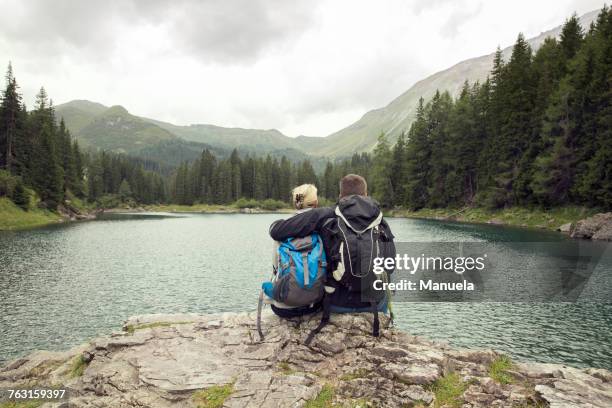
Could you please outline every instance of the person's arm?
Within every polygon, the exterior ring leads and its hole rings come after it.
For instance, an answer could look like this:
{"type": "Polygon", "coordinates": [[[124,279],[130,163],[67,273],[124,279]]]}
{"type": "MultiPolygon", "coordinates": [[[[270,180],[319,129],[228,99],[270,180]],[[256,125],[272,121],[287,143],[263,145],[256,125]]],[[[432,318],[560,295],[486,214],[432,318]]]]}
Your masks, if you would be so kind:
{"type": "Polygon", "coordinates": [[[291,237],[304,237],[318,231],[324,222],[328,219],[334,217],[334,208],[322,207],[324,208],[315,208],[295,215],[285,220],[276,220],[270,227],[269,233],[272,238],[277,241],[281,241],[291,237]]]}

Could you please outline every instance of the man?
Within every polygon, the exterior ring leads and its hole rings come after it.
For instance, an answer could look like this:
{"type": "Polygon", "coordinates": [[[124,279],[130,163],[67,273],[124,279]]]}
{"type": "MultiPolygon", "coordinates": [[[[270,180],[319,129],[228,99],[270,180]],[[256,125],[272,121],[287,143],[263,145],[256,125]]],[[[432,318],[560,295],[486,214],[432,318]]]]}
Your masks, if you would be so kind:
{"type": "MultiPolygon", "coordinates": [[[[330,312],[359,312],[372,311],[375,316],[373,334],[378,336],[378,311],[386,311],[389,294],[377,292],[373,289],[372,282],[382,278],[373,274],[372,270],[374,257],[395,257],[395,250],[392,233],[382,214],[378,204],[367,195],[367,183],[362,176],[350,174],[341,179],[339,200],[336,208],[315,208],[287,219],[274,222],[270,228],[270,235],[275,240],[280,241],[290,237],[302,237],[316,232],[322,237],[327,260],[327,268],[326,295],[323,302],[324,312],[322,323],[309,338],[308,342],[327,322],[330,312]]],[[[382,280],[388,276],[383,273],[382,280]]],[[[393,272],[389,269],[387,275],[393,272]]]]}

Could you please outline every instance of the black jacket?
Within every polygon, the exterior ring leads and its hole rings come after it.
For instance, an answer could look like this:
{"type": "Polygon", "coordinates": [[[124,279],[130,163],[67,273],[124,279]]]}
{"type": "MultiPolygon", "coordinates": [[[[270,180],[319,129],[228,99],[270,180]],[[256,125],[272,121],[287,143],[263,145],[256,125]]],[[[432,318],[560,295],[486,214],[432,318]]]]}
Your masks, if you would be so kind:
{"type": "Polygon", "coordinates": [[[288,238],[295,237],[305,237],[315,232],[319,232],[324,222],[331,218],[335,217],[334,212],[334,208],[325,207],[321,208],[314,208],[310,210],[299,213],[285,220],[276,220],[270,227],[269,233],[272,238],[277,241],[282,241],[288,238]]]}

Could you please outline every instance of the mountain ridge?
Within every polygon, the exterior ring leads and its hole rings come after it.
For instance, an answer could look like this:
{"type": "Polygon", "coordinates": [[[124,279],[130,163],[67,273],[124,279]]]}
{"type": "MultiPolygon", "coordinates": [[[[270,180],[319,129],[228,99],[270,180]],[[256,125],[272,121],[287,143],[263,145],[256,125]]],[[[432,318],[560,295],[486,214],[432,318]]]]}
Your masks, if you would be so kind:
{"type": "MultiPolygon", "coordinates": [[[[378,135],[382,132],[386,133],[393,142],[403,130],[407,131],[414,118],[418,101],[422,97],[427,101],[435,94],[436,90],[443,91],[447,90],[453,95],[457,95],[466,79],[471,83],[484,80],[492,68],[495,52],[461,61],[444,70],[440,71],[420,80],[384,107],[371,110],[365,113],[359,120],[344,128],[327,136],[327,145],[322,145],[312,154],[336,156],[344,152],[343,146],[351,142],[357,151],[371,151],[375,145],[378,135]],[[366,142],[356,145],[348,140],[361,137],[366,142]]],[[[558,37],[563,26],[560,25],[527,40],[535,52],[547,37],[558,37]]],[[[585,31],[595,19],[600,10],[595,10],[578,17],[582,26],[585,31]]],[[[512,51],[512,45],[502,49],[503,58],[507,61],[512,51]]]]}
{"type": "MultiPolygon", "coordinates": [[[[96,102],[85,100],[74,100],[57,106],[58,117],[63,117],[72,133],[85,145],[128,153],[132,153],[149,142],[183,141],[228,150],[238,148],[247,153],[262,154],[284,152],[292,158],[321,157],[337,158],[349,156],[353,153],[370,151],[374,148],[378,135],[383,131],[393,143],[402,131],[408,131],[415,115],[419,98],[430,99],[437,90],[447,91],[456,96],[466,80],[472,83],[486,79],[492,67],[494,52],[461,61],[443,70],[432,74],[418,81],[383,107],[373,109],[363,114],[359,120],[325,137],[301,136],[293,138],[285,135],[277,129],[252,129],[236,127],[225,127],[202,123],[183,126],[157,120],[131,115],[124,107],[120,113],[117,105],[110,108],[96,102]],[[137,129],[133,134],[126,133],[130,126],[117,133],[115,121],[107,122],[108,128],[96,126],[92,123],[108,109],[113,109],[137,129]]],[[[543,42],[546,37],[558,37],[562,26],[560,25],[527,40],[535,51],[543,42]]],[[[584,30],[596,19],[599,9],[580,16],[579,20],[584,30]]],[[[506,61],[512,53],[512,45],[501,50],[506,61]]]]}

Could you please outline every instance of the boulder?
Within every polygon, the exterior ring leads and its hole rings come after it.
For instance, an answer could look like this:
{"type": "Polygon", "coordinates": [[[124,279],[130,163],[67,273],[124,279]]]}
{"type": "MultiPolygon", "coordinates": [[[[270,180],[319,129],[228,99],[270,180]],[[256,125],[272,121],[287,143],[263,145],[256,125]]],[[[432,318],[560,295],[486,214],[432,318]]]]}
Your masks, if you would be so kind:
{"type": "MultiPolygon", "coordinates": [[[[27,386],[67,388],[70,393],[69,401],[43,404],[43,408],[94,407],[161,407],[196,407],[195,398],[206,398],[210,395],[223,399],[223,407],[304,407],[309,400],[317,398],[339,406],[384,407],[439,405],[436,385],[449,374],[458,373],[461,384],[463,405],[471,407],[503,407],[543,405],[554,407],[577,406],[612,407],[612,373],[602,369],[581,369],[551,364],[522,363],[513,365],[512,376],[518,379],[513,384],[499,384],[489,377],[489,366],[500,354],[490,350],[459,350],[393,329],[382,330],[379,338],[371,337],[372,316],[368,314],[354,315],[333,315],[329,323],[307,347],[303,341],[321,319],[317,315],[283,321],[270,313],[264,313],[263,325],[265,338],[260,342],[253,313],[225,313],[216,315],[166,314],[135,316],[124,323],[124,333],[105,336],[65,352],[37,352],[9,363],[0,369],[0,388],[27,386]]],[[[386,327],[387,321],[382,319],[382,326],[386,327]]]]}
{"type": "Polygon", "coordinates": [[[571,223],[567,223],[560,226],[557,230],[558,231],[565,233],[570,233],[573,225],[573,223],[569,222],[571,223]]]}
{"type": "Polygon", "coordinates": [[[578,221],[570,234],[572,238],[580,238],[601,240],[612,241],[612,212],[600,213],[588,218],[578,221]]]}

